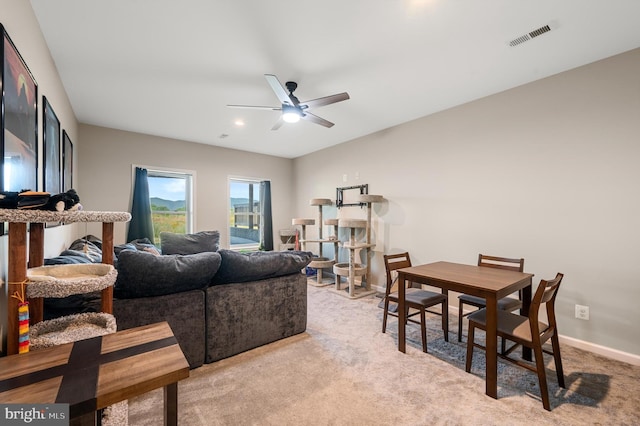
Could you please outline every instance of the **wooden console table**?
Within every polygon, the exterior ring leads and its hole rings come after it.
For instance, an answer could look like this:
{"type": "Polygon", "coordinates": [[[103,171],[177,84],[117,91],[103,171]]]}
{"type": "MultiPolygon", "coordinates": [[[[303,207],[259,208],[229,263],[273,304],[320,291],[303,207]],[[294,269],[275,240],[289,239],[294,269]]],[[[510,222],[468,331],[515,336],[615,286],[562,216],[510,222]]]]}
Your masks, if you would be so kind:
{"type": "Polygon", "coordinates": [[[95,424],[96,412],[110,405],[145,393],[164,386],[164,406],[165,425],[177,425],[177,401],[178,381],[189,377],[189,366],[168,324],[163,322],[39,350],[23,354],[0,358],[0,400],[4,403],[68,403],[72,424],[95,424]]]}
{"type": "MultiPolygon", "coordinates": [[[[102,263],[113,264],[113,228],[114,222],[128,222],[132,216],[127,212],[73,211],[68,210],[64,212],[21,209],[0,209],[0,221],[9,223],[9,249],[7,279],[8,290],[7,311],[8,318],[7,325],[7,346],[6,353],[10,355],[18,353],[18,301],[10,296],[15,292],[21,290],[21,284],[27,279],[27,267],[35,267],[42,266],[44,262],[44,229],[45,223],[56,222],[70,223],[87,222],[102,222],[102,263]],[[29,248],[27,256],[27,234],[29,238],[29,248]],[[29,232],[26,231],[29,223],[29,232]]],[[[29,299],[30,320],[32,324],[41,321],[43,317],[43,306],[42,299],[29,299]]],[[[112,314],[112,303],[113,287],[108,287],[102,291],[102,300],[101,311],[112,314]]]]}

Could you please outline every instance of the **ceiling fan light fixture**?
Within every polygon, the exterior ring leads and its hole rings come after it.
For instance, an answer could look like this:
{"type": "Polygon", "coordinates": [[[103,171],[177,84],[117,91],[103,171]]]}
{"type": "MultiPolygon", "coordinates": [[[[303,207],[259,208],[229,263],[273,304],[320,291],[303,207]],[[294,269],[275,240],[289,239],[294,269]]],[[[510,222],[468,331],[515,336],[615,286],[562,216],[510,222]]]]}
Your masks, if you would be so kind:
{"type": "Polygon", "coordinates": [[[294,107],[288,106],[284,105],[286,106],[283,106],[283,112],[282,117],[283,121],[284,121],[288,123],[295,123],[299,121],[300,119],[300,112],[294,107]]]}
{"type": "Polygon", "coordinates": [[[301,103],[293,93],[297,87],[297,83],[290,81],[286,82],[286,90],[275,75],[269,74],[265,74],[265,78],[273,91],[280,102],[280,107],[245,105],[227,105],[228,107],[239,108],[245,108],[277,111],[281,112],[278,120],[271,130],[278,130],[285,123],[295,123],[302,119],[329,128],[335,124],[307,111],[310,108],[315,108],[340,102],[350,99],[349,95],[345,92],[310,100],[301,103]]]}

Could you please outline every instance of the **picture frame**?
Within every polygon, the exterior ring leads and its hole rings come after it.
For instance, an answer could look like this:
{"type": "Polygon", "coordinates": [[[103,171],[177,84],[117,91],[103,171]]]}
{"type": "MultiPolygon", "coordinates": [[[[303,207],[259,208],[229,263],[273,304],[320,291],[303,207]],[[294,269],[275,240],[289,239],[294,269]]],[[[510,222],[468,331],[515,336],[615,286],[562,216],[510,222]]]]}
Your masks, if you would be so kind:
{"type": "Polygon", "coordinates": [[[61,158],[60,126],[60,122],[48,99],[43,95],[43,187],[43,191],[48,192],[52,195],[60,194],[62,187],[61,158]]]}
{"type": "MultiPolygon", "coordinates": [[[[62,187],[61,156],[62,151],[60,137],[61,133],[60,122],[54,110],[46,96],[42,96],[42,101],[43,109],[42,113],[43,121],[43,178],[42,190],[53,195],[60,194],[62,187]]],[[[49,228],[60,225],[60,222],[47,222],[45,226],[49,228]]]]}
{"type": "Polygon", "coordinates": [[[350,206],[357,206],[364,207],[365,203],[358,202],[354,195],[357,189],[357,195],[368,194],[368,184],[363,184],[365,185],[360,185],[344,187],[340,187],[336,188],[336,206],[338,209],[343,207],[350,206]]]}
{"type": "Polygon", "coordinates": [[[73,188],[73,144],[66,130],[63,130],[63,146],[62,160],[63,162],[62,187],[62,192],[65,192],[73,188]]]}
{"type": "MultiPolygon", "coordinates": [[[[0,23],[0,32],[2,36],[2,41],[0,47],[0,55],[2,62],[0,69],[0,142],[0,190],[7,192],[19,192],[24,189],[37,190],[38,162],[38,86],[28,67],[4,27],[0,23]]],[[[6,227],[1,223],[0,231],[4,235],[6,227]]]]}

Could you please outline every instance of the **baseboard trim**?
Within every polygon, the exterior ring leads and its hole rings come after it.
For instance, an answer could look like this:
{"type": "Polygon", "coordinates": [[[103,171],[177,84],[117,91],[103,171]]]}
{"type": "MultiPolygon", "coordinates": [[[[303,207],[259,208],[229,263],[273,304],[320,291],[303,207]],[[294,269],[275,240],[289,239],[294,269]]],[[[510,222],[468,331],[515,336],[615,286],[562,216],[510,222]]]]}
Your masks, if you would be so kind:
{"type": "Polygon", "coordinates": [[[640,366],[640,356],[611,348],[566,336],[560,335],[559,338],[561,343],[584,350],[616,360],[628,363],[636,366],[640,366]]]}

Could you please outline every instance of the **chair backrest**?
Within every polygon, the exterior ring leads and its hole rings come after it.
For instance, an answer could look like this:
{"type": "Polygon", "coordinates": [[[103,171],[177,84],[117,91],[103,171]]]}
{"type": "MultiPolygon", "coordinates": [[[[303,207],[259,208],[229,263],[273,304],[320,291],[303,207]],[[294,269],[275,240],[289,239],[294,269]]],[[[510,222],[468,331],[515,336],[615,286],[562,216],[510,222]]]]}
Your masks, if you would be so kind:
{"type": "Polygon", "coordinates": [[[533,336],[541,334],[538,325],[538,321],[540,307],[544,304],[546,308],[548,323],[549,326],[547,330],[550,332],[556,328],[555,309],[555,302],[558,291],[563,278],[563,273],[557,273],[556,277],[551,280],[541,280],[534,296],[531,302],[529,313],[529,318],[532,329],[533,336]]]}
{"type": "Polygon", "coordinates": [[[478,261],[478,266],[489,267],[510,270],[520,272],[524,271],[524,258],[514,259],[501,257],[491,256],[479,254],[478,261]]]}
{"type": "Polygon", "coordinates": [[[394,278],[392,276],[392,271],[412,266],[410,258],[408,251],[403,253],[401,253],[383,256],[384,260],[385,267],[386,273],[386,295],[389,295],[394,282],[394,278]]]}

